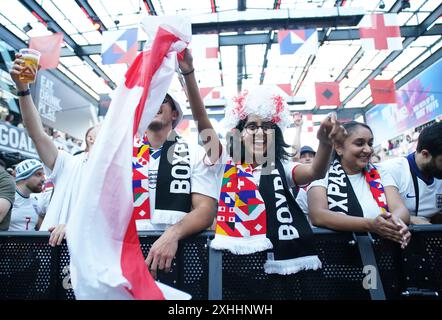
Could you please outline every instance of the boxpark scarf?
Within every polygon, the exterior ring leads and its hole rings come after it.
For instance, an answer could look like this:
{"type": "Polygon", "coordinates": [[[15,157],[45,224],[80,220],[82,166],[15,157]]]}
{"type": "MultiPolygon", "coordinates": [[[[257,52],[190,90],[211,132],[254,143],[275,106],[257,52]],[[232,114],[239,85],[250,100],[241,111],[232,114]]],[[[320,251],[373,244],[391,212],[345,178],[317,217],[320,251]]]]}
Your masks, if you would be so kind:
{"type": "Polygon", "coordinates": [[[248,254],[268,250],[266,263],[264,265],[265,272],[285,275],[297,273],[302,270],[316,270],[321,268],[321,262],[316,254],[313,241],[313,234],[305,216],[290,193],[285,177],[283,165],[279,160],[269,174],[262,174],[258,188],[253,178],[251,165],[245,164],[236,164],[230,158],[225,166],[218,207],[217,221],[215,237],[211,244],[212,248],[221,250],[225,249],[235,254],[248,254]]]}
{"type": "MultiPolygon", "coordinates": [[[[340,159],[335,159],[330,167],[329,171],[327,193],[329,209],[332,211],[359,217],[363,217],[363,211],[349,180],[339,160],[340,159]]],[[[377,169],[370,163],[367,168],[363,170],[362,174],[364,175],[365,179],[369,186],[370,191],[374,199],[378,205],[381,213],[386,213],[388,208],[383,185],[381,184],[380,175],[377,169]]]]}
{"type": "Polygon", "coordinates": [[[156,194],[161,196],[155,196],[155,208],[153,218],[151,215],[149,193],[149,178],[150,144],[145,134],[142,140],[137,136],[134,140],[132,169],[133,175],[134,213],[136,220],[149,220],[155,224],[174,224],[190,211],[191,207],[191,186],[190,177],[191,173],[190,164],[189,145],[173,130],[161,149],[161,153],[156,186],[156,194]],[[168,160],[168,153],[170,157],[168,160]]]}

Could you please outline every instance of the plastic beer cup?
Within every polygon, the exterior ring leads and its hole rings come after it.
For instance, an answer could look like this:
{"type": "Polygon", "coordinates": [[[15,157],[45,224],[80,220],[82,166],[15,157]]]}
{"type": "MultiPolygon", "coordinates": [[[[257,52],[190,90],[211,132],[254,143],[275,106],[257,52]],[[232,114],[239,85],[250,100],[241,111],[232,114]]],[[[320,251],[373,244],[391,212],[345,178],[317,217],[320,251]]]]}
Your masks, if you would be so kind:
{"type": "Polygon", "coordinates": [[[22,56],[21,59],[24,60],[24,69],[19,76],[19,80],[24,83],[31,83],[35,82],[36,74],[38,69],[39,61],[41,54],[40,52],[32,49],[24,48],[19,51],[22,56]],[[32,69],[34,69],[35,73],[32,72],[32,69]]]}

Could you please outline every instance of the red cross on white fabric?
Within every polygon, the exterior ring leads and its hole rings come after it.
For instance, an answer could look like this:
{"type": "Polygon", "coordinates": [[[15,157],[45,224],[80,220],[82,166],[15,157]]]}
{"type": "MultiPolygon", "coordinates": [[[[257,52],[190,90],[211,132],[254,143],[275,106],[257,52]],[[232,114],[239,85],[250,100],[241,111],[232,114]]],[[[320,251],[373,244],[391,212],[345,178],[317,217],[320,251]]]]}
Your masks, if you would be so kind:
{"type": "MultiPolygon", "coordinates": [[[[373,14],[368,17],[371,22],[371,27],[366,27],[361,26],[359,30],[361,40],[366,39],[373,39],[374,43],[374,49],[381,50],[388,49],[393,50],[397,50],[398,48],[389,43],[388,39],[397,38],[401,38],[400,29],[398,25],[387,25],[385,17],[383,14],[373,14]]],[[[387,19],[392,20],[390,14],[387,19]]]]}

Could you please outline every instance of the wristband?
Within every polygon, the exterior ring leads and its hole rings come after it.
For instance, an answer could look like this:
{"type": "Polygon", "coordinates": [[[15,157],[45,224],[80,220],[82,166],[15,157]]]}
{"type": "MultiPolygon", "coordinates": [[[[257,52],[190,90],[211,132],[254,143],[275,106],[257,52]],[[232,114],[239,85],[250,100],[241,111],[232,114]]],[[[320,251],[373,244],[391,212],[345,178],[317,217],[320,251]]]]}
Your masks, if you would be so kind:
{"type": "Polygon", "coordinates": [[[184,76],[186,76],[191,74],[195,71],[194,67],[191,71],[184,73],[180,73],[184,76]]]}
{"type": "Polygon", "coordinates": [[[17,91],[17,96],[25,96],[30,95],[30,90],[29,88],[23,91],[17,91]]]}

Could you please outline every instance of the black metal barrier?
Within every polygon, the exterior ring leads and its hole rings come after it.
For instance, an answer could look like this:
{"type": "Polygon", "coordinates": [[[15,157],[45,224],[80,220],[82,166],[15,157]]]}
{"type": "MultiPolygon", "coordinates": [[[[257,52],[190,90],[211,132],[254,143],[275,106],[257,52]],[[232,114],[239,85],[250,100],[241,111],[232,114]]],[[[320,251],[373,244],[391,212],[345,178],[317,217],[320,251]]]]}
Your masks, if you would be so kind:
{"type": "MultiPolygon", "coordinates": [[[[214,299],[235,300],[247,299],[252,300],[304,299],[312,300],[349,299],[377,299],[438,298],[442,290],[442,225],[411,226],[412,238],[410,244],[405,250],[401,250],[399,245],[387,240],[369,236],[356,236],[352,233],[338,233],[324,229],[314,228],[317,250],[323,265],[322,269],[315,271],[305,271],[292,275],[270,275],[265,273],[263,267],[266,257],[266,253],[239,256],[213,250],[208,246],[214,232],[205,232],[181,241],[170,273],[159,273],[159,280],[191,294],[194,300],[214,299]]],[[[75,299],[70,285],[69,268],[69,256],[66,244],[53,248],[47,244],[49,234],[44,232],[0,232],[0,299],[75,299]]],[[[161,233],[157,232],[139,232],[141,245],[144,256],[161,233]]]]}

